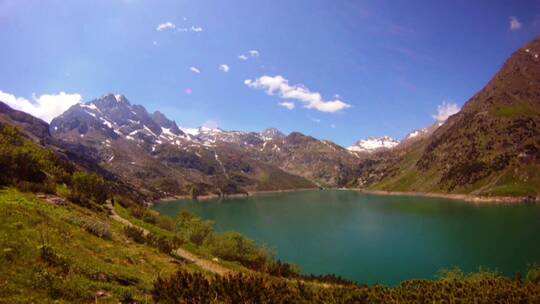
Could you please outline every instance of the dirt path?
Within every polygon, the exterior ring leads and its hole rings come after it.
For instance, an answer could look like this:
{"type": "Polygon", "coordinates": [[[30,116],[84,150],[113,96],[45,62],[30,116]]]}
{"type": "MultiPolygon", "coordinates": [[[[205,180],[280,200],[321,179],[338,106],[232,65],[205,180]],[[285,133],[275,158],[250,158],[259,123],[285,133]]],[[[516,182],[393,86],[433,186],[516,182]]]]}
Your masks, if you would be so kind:
{"type": "MultiPolygon", "coordinates": [[[[173,253],[180,257],[193,263],[205,270],[222,276],[226,275],[232,272],[231,270],[226,268],[222,266],[216,262],[201,258],[197,256],[182,248],[178,248],[174,250],[173,249],[173,253]]],[[[117,213],[111,204],[112,203],[108,202],[104,205],[110,210],[110,218],[126,226],[132,227],[136,227],[142,230],[145,236],[149,234],[150,232],[142,227],[135,225],[128,220],[122,217],[117,213]]]]}

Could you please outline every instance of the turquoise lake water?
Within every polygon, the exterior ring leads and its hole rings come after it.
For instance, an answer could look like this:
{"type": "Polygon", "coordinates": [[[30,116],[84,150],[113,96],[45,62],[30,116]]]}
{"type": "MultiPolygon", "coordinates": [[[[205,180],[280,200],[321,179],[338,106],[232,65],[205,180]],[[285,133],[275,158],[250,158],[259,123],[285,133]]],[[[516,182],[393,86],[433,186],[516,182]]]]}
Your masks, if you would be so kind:
{"type": "Polygon", "coordinates": [[[264,194],[247,197],[196,202],[188,200],[156,204],[154,208],[162,214],[174,216],[184,208],[206,219],[214,220],[217,231],[237,231],[275,250],[279,259],[299,265],[304,273],[323,274],[333,273],[360,283],[395,285],[404,280],[413,279],[435,279],[439,269],[457,267],[467,272],[476,271],[481,266],[512,276],[518,271],[524,274],[528,264],[535,262],[540,263],[540,205],[476,205],[464,202],[436,198],[370,195],[352,191],[333,191],[327,190],[264,194]]]}

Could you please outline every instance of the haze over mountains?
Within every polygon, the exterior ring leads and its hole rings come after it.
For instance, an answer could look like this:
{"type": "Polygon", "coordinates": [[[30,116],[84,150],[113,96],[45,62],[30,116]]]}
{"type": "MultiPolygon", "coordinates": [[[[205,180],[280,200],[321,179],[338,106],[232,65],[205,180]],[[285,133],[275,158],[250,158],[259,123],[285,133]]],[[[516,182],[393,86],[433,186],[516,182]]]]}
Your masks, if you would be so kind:
{"type": "MultiPolygon", "coordinates": [[[[34,137],[51,142],[69,152],[72,158],[94,162],[94,167],[107,172],[130,185],[144,196],[158,198],[174,195],[237,194],[253,191],[327,187],[349,187],[386,190],[467,193],[482,195],[537,195],[540,183],[540,137],[538,129],[540,122],[540,40],[536,38],[513,55],[487,86],[467,102],[462,111],[447,120],[410,133],[400,142],[389,137],[371,138],[359,141],[347,149],[327,140],[321,140],[296,132],[286,135],[273,128],[258,132],[227,131],[211,127],[183,129],[160,112],[148,113],[143,106],[131,104],[127,98],[121,95],[108,94],[89,102],[76,104],[51,122],[49,137],[44,123],[21,114],[14,115],[19,118],[24,116],[24,124],[16,123],[30,132],[34,137]]],[[[4,105],[1,109],[10,120],[15,112],[4,105]]]]}

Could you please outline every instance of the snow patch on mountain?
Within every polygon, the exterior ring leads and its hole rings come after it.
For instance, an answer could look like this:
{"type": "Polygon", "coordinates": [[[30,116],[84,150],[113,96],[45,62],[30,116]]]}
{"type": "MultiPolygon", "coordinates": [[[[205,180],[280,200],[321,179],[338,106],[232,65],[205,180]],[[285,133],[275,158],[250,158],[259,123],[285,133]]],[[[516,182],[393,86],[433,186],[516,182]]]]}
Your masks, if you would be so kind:
{"type": "Polygon", "coordinates": [[[413,131],[414,132],[409,133],[406,137],[406,139],[410,139],[415,138],[419,136],[427,133],[428,131],[427,127],[422,129],[413,131]]]}
{"type": "Polygon", "coordinates": [[[347,148],[349,151],[358,152],[365,152],[370,153],[381,150],[387,149],[391,149],[398,145],[400,142],[388,136],[383,137],[371,137],[366,139],[360,140],[351,146],[347,148]]]}

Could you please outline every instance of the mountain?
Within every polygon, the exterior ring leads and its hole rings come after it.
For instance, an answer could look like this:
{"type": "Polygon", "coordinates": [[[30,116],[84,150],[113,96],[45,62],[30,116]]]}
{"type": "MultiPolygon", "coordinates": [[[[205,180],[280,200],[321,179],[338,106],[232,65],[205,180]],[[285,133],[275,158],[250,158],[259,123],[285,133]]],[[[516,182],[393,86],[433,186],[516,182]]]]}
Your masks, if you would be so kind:
{"type": "Polygon", "coordinates": [[[78,144],[67,142],[61,139],[55,138],[49,133],[49,124],[27,113],[13,109],[6,104],[0,101],[0,129],[6,126],[15,127],[20,135],[24,138],[30,139],[34,144],[31,148],[46,151],[50,151],[62,164],[73,167],[78,169],[95,173],[105,178],[109,183],[112,188],[112,192],[121,194],[137,200],[144,198],[144,195],[131,185],[126,183],[115,174],[99,165],[97,154],[95,150],[78,144]]]}
{"type": "Polygon", "coordinates": [[[398,145],[399,141],[387,136],[382,137],[371,137],[366,139],[360,140],[351,146],[347,148],[349,151],[358,152],[372,153],[378,151],[387,149],[391,149],[398,145]]]}
{"type": "Polygon", "coordinates": [[[274,165],[290,173],[302,176],[324,187],[343,187],[350,183],[354,178],[352,175],[352,169],[359,160],[359,156],[355,153],[348,150],[330,141],[317,139],[298,132],[292,132],[287,136],[280,139],[265,141],[260,148],[250,150],[252,157],[274,165]]]}
{"type": "Polygon", "coordinates": [[[265,140],[279,140],[285,138],[285,134],[282,133],[282,132],[275,128],[268,128],[264,130],[260,133],[260,134],[264,141],[265,140]]]}
{"type": "Polygon", "coordinates": [[[357,183],[372,189],[386,190],[467,193],[480,195],[519,196],[538,196],[540,192],[540,57],[540,37],[537,37],[511,56],[491,81],[479,92],[467,101],[460,112],[452,116],[428,136],[402,149],[397,149],[394,154],[378,155],[373,159],[362,162],[357,169],[363,172],[357,183]],[[370,174],[378,175],[378,179],[367,180],[370,174]]]}
{"type": "Polygon", "coordinates": [[[227,131],[219,128],[202,127],[196,128],[181,128],[173,121],[160,112],[149,114],[144,107],[131,104],[124,96],[109,94],[92,101],[75,105],[51,122],[51,132],[55,138],[96,150],[103,167],[121,176],[142,191],[159,196],[178,195],[192,192],[193,187],[202,188],[204,193],[240,193],[256,190],[278,190],[316,187],[316,185],[327,187],[342,187],[354,181],[352,169],[361,156],[326,140],[320,140],[296,132],[286,135],[274,127],[258,132],[227,131]]]}
{"type": "Polygon", "coordinates": [[[250,156],[250,151],[260,149],[269,138],[253,132],[226,131],[215,128],[181,129],[175,122],[159,112],[149,114],[143,106],[133,105],[122,95],[108,94],[89,102],[76,104],[51,122],[50,129],[53,137],[68,143],[80,145],[94,152],[101,167],[114,173],[151,198],[160,198],[173,195],[202,195],[209,194],[224,195],[259,190],[279,190],[316,187],[316,185],[304,178],[286,172],[277,167],[250,156]]]}
{"type": "Polygon", "coordinates": [[[49,127],[47,123],[31,115],[21,111],[15,110],[10,107],[6,104],[0,101],[0,122],[18,127],[19,129],[24,131],[27,136],[38,142],[49,142],[51,137],[49,131],[49,127]]]}

